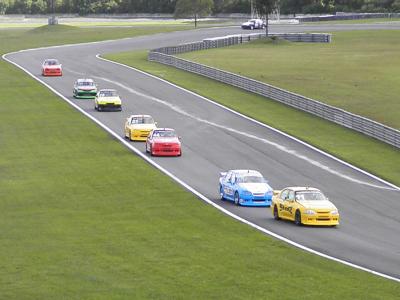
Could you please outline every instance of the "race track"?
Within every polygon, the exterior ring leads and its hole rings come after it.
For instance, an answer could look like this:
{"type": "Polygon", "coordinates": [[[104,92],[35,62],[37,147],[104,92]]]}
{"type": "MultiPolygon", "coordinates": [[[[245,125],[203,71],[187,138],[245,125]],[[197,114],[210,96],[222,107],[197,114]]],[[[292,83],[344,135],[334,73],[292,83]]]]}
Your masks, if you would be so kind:
{"type": "MultiPolygon", "coordinates": [[[[96,58],[96,54],[153,48],[200,40],[204,38],[244,32],[240,29],[231,27],[175,32],[121,40],[79,45],[48,48],[10,54],[6,57],[21,66],[42,80],[114,131],[122,136],[125,118],[134,113],[152,114],[160,127],[174,127],[182,138],[183,146],[183,156],[179,158],[152,158],[157,163],[210,199],[236,214],[260,226],[312,249],[384,274],[400,279],[400,194],[399,190],[350,167],[284,135],[186,91],[132,69],[96,58]],[[296,185],[313,186],[321,189],[339,209],[341,214],[341,224],[336,228],[324,228],[298,227],[288,222],[274,220],[268,208],[242,208],[219,200],[218,177],[220,171],[239,168],[260,170],[275,189],[296,185]],[[77,100],[72,98],[72,88],[75,78],[90,77],[96,80],[100,88],[116,88],[123,99],[123,112],[95,112],[92,100],[77,100]],[[60,78],[43,78],[40,73],[41,62],[47,58],[58,58],[63,65],[65,75],[60,78]]],[[[400,29],[400,24],[392,24],[271,26],[271,32],[306,32],[373,29],[400,29]]],[[[144,153],[144,144],[131,142],[133,146],[144,153]]]]}

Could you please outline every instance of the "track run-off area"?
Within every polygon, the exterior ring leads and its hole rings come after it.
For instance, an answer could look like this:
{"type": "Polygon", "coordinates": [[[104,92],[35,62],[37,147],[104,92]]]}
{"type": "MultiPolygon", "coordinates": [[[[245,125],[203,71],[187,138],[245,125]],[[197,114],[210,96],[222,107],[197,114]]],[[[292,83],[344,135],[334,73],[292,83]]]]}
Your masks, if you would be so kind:
{"type": "MultiPolygon", "coordinates": [[[[257,228],[274,235],[295,245],[395,280],[400,281],[400,192],[399,188],[328,155],[302,142],[193,93],[129,67],[102,59],[101,54],[148,49],[202,40],[206,38],[242,33],[240,28],[228,27],[183,31],[109,41],[34,49],[7,54],[3,57],[20,67],[74,105],[110,132],[116,134],[124,144],[134,149],[149,161],[157,165],[194,192],[211,201],[228,213],[250,223],[257,228]],[[219,199],[218,180],[220,172],[231,169],[257,169],[264,175],[275,190],[290,186],[312,186],[321,189],[338,208],[341,216],[341,224],[335,228],[311,227],[297,227],[293,223],[274,220],[269,208],[243,208],[219,199]],[[161,127],[174,127],[182,139],[182,158],[154,158],[146,155],[144,143],[125,142],[123,128],[126,117],[132,114],[151,114],[161,127]],[[95,112],[92,100],[78,100],[71,97],[74,80],[85,77],[94,79],[100,88],[116,88],[123,101],[123,112],[95,112]],[[41,76],[41,64],[45,58],[57,58],[63,65],[63,77],[45,78],[41,76]]],[[[331,32],[343,30],[363,30],[400,29],[400,24],[372,24],[271,26],[271,32],[331,32]]]]}

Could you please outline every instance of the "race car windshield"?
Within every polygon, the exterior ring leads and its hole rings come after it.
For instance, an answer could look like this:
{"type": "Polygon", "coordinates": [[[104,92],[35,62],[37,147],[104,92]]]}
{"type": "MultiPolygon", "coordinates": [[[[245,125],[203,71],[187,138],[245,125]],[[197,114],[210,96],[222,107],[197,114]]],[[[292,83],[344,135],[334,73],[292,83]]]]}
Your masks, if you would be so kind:
{"type": "Polygon", "coordinates": [[[257,176],[246,176],[242,177],[238,177],[237,180],[238,183],[265,183],[266,181],[263,177],[257,176]]]}
{"type": "Polygon", "coordinates": [[[303,191],[301,192],[296,192],[296,196],[295,194],[296,200],[298,200],[315,201],[326,200],[326,198],[321,192],[315,191],[303,191]]]}
{"type": "Polygon", "coordinates": [[[81,86],[94,86],[94,82],[89,82],[85,81],[87,82],[78,82],[78,84],[76,85],[81,86]]]}
{"type": "Polygon", "coordinates": [[[154,119],[151,117],[133,117],[131,120],[131,124],[154,124],[154,119]]]}
{"type": "Polygon", "coordinates": [[[118,96],[116,92],[117,91],[102,91],[101,93],[100,91],[100,96],[103,97],[116,97],[118,96]]]}
{"type": "Polygon", "coordinates": [[[174,131],[168,130],[170,131],[156,131],[153,133],[153,137],[167,138],[176,137],[176,133],[174,131]]]}
{"type": "Polygon", "coordinates": [[[49,61],[45,61],[45,65],[50,65],[50,66],[54,65],[58,65],[59,64],[57,60],[47,60],[49,61]]]}

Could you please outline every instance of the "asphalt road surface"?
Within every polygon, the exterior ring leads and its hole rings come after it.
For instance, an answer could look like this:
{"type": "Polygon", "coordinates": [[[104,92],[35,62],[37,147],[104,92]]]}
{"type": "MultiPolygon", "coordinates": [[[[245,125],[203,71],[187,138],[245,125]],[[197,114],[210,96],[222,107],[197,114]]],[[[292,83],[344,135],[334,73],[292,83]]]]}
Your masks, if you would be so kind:
{"type": "MultiPolygon", "coordinates": [[[[7,57],[25,68],[123,137],[124,120],[132,113],[151,114],[161,127],[173,127],[182,136],[183,156],[178,158],[152,158],[156,162],[212,200],[234,213],[256,224],[305,246],[342,260],[347,261],[400,279],[400,191],[393,188],[279,133],[236,114],[190,93],[136,71],[96,58],[96,54],[153,48],[200,40],[205,38],[237,33],[249,33],[237,27],[205,29],[159,34],[122,40],[36,50],[12,54],[7,57]],[[219,172],[231,169],[255,169],[261,171],[275,190],[290,186],[313,186],[321,189],[339,209],[341,216],[341,224],[335,228],[311,227],[297,227],[293,223],[273,220],[270,209],[238,207],[231,203],[219,201],[218,184],[219,172]],[[123,99],[123,112],[95,112],[92,100],[77,100],[72,98],[72,87],[75,80],[82,77],[94,78],[101,88],[116,88],[123,99]],[[47,58],[58,58],[63,65],[64,75],[60,78],[43,78],[40,73],[42,61],[47,58]]],[[[400,29],[400,24],[319,25],[271,26],[271,32],[328,32],[342,30],[387,29],[400,29]]],[[[145,149],[144,142],[131,144],[144,153],[145,149]]]]}

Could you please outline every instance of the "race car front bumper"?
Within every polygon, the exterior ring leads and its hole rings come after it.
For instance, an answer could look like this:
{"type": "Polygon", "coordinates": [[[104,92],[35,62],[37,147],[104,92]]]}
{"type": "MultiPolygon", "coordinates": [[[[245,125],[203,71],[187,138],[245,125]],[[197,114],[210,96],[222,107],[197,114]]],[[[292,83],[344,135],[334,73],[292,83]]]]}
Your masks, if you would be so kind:
{"type": "Polygon", "coordinates": [[[339,225],[339,215],[312,215],[308,215],[302,214],[302,218],[301,220],[302,224],[306,225],[323,226],[334,226],[339,225]]]}
{"type": "Polygon", "coordinates": [[[99,110],[110,111],[121,111],[122,109],[122,108],[121,104],[107,103],[103,104],[99,104],[97,105],[99,109],[99,110]]]}
{"type": "Polygon", "coordinates": [[[263,196],[262,197],[252,196],[240,195],[239,204],[242,206],[269,207],[271,206],[272,198],[263,196]]]}
{"type": "Polygon", "coordinates": [[[95,90],[91,90],[87,91],[83,90],[79,90],[74,92],[74,96],[75,98],[86,99],[92,99],[96,97],[97,91],[95,90]]]}

